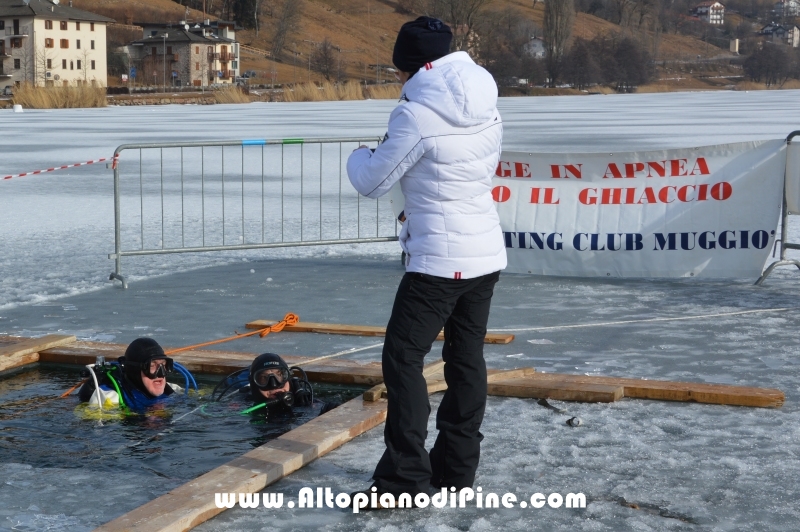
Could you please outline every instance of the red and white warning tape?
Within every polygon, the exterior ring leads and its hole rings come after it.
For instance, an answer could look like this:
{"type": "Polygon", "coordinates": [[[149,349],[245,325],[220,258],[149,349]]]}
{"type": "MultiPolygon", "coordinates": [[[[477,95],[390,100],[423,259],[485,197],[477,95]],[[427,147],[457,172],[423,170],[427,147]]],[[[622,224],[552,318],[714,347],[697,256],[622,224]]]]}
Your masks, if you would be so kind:
{"type": "Polygon", "coordinates": [[[8,175],[1,178],[4,180],[20,177],[34,175],[70,168],[93,164],[113,160],[113,164],[112,168],[116,166],[118,158],[116,156],[111,158],[103,158],[95,160],[56,167],[13,175],[8,175]]]}

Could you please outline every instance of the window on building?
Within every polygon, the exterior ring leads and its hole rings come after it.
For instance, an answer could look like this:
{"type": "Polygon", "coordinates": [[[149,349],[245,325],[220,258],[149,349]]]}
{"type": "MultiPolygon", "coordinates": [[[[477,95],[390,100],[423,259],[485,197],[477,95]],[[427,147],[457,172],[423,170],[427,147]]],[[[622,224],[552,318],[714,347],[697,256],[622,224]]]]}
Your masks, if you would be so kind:
{"type": "Polygon", "coordinates": [[[5,29],[5,22],[4,20],[0,20],[0,29],[5,29]]]}
{"type": "Polygon", "coordinates": [[[172,55],[173,51],[172,53],[172,48],[173,47],[169,46],[167,48],[167,53],[168,55],[172,55]]]}
{"type": "Polygon", "coordinates": [[[80,28],[80,22],[76,22],[76,30],[78,30],[79,32],[80,28]]]}
{"type": "Polygon", "coordinates": [[[195,54],[200,54],[200,48],[201,47],[197,46],[195,48],[195,54]]]}
{"type": "Polygon", "coordinates": [[[52,59],[47,59],[46,64],[47,65],[46,68],[48,69],[52,69],[52,59]]]}
{"type": "Polygon", "coordinates": [[[76,41],[76,47],[77,49],[81,49],[81,42],[78,38],[76,41]]]}
{"type": "Polygon", "coordinates": [[[62,69],[66,70],[67,68],[67,61],[66,59],[62,59],[62,69]]]}
{"type": "Polygon", "coordinates": [[[94,50],[95,48],[95,42],[96,41],[92,40],[90,42],[90,49],[94,50]]]}
{"type": "Polygon", "coordinates": [[[91,60],[90,65],[91,70],[95,70],[95,60],[91,60]]]}
{"type": "Polygon", "coordinates": [[[95,25],[94,23],[90,23],[90,31],[94,31],[95,29],[95,25]]]}
{"type": "Polygon", "coordinates": [[[66,21],[61,21],[60,24],[60,29],[63,30],[68,30],[68,22],[66,21]]]}
{"type": "Polygon", "coordinates": [[[198,62],[196,62],[196,66],[195,70],[198,71],[200,70],[200,63],[198,62]]]}
{"type": "Polygon", "coordinates": [[[50,38],[46,38],[45,41],[45,48],[54,48],[54,39],[50,38]]]}
{"type": "Polygon", "coordinates": [[[81,60],[77,60],[77,69],[80,70],[81,70],[82,66],[81,60]]]}
{"type": "Polygon", "coordinates": [[[71,60],[70,59],[69,66],[70,66],[70,70],[74,70],[74,62],[71,60]]]}
{"type": "Polygon", "coordinates": [[[61,39],[60,42],[60,48],[64,49],[68,49],[69,47],[69,40],[67,39],[61,39]]]}
{"type": "Polygon", "coordinates": [[[151,47],[151,55],[154,56],[158,55],[157,52],[157,48],[154,46],[155,47],[151,47]]]}
{"type": "Polygon", "coordinates": [[[237,69],[238,67],[238,61],[232,61],[231,64],[231,68],[233,69],[237,69]]]}
{"type": "MultiPolygon", "coordinates": [[[[45,20],[45,29],[52,30],[53,28],[53,21],[51,20],[45,20]]],[[[1,25],[3,23],[1,22],[0,22],[1,25]]]]}
{"type": "Polygon", "coordinates": [[[17,59],[14,59],[14,68],[18,70],[21,68],[21,61],[18,57],[17,59]]]}
{"type": "Polygon", "coordinates": [[[12,38],[11,41],[11,48],[22,48],[22,39],[20,38],[12,38]]]}

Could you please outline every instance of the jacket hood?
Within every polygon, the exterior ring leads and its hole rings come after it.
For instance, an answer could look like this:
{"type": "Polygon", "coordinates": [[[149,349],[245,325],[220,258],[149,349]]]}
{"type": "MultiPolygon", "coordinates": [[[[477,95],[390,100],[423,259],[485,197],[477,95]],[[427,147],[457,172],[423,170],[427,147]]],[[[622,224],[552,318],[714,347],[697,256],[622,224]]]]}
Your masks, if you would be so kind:
{"type": "Polygon", "coordinates": [[[405,99],[424,105],[448,121],[460,127],[474,126],[484,123],[493,118],[497,102],[498,92],[494,80],[489,72],[475,63],[466,52],[457,51],[428,64],[432,67],[424,66],[406,83],[403,90],[405,99]]]}

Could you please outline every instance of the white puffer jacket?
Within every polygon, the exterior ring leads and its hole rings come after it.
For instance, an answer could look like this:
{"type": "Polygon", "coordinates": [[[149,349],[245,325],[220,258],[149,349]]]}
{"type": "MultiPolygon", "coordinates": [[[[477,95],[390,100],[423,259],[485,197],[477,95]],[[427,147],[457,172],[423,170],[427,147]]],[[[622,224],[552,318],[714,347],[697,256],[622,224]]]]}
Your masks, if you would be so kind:
{"type": "Polygon", "coordinates": [[[496,107],[498,90],[491,74],[473,62],[466,52],[455,52],[426,65],[405,84],[403,102],[391,113],[387,139],[373,152],[367,149],[356,150],[348,159],[347,170],[351,182],[360,194],[373,198],[385,195],[398,180],[405,198],[405,221],[400,236],[400,243],[407,255],[406,270],[453,279],[470,279],[506,268],[506,253],[498,216],[491,196],[492,180],[501,152],[502,122],[496,107]]]}

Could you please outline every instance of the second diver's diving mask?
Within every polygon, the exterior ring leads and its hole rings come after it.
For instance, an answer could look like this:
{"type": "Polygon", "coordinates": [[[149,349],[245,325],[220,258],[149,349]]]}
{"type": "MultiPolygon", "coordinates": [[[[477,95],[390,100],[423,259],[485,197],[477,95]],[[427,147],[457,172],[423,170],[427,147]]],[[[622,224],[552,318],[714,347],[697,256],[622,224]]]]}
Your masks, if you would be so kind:
{"type": "Polygon", "coordinates": [[[268,367],[257,370],[253,375],[253,381],[258,388],[262,390],[274,390],[284,387],[290,377],[288,369],[283,367],[268,367]]]}

